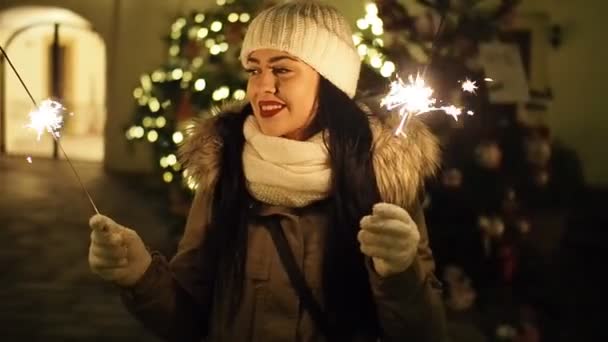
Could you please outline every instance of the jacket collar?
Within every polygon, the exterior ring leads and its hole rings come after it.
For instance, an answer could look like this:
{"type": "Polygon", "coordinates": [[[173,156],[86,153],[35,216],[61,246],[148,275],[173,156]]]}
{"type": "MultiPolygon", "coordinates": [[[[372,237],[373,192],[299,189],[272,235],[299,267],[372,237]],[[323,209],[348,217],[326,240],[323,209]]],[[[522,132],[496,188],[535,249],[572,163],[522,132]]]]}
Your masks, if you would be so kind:
{"type": "MultiPolygon", "coordinates": [[[[373,146],[374,150],[373,163],[379,190],[383,201],[396,204],[406,208],[411,206],[417,199],[418,194],[424,183],[425,179],[434,175],[439,165],[440,151],[438,140],[419,119],[414,117],[409,121],[407,129],[407,137],[396,136],[394,133],[400,119],[395,116],[382,119],[374,115],[370,115],[370,125],[374,138],[373,146]]],[[[187,137],[179,149],[180,160],[185,169],[184,176],[196,182],[199,190],[208,193],[212,193],[219,171],[219,159],[221,151],[222,142],[216,130],[216,123],[220,117],[241,112],[246,102],[234,102],[215,109],[200,118],[196,119],[187,133],[187,137]]]]}

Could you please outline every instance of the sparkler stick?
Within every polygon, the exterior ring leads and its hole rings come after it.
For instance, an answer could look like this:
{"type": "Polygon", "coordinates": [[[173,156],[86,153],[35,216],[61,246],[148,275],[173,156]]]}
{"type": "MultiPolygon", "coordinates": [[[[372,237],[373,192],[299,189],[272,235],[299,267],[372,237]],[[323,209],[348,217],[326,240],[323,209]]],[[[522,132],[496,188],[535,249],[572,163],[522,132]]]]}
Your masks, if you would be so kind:
{"type": "MultiPolygon", "coordinates": [[[[51,134],[57,145],[63,154],[75,175],[82,189],[86,195],[90,203],[97,214],[100,214],[93,200],[68,156],[59,140],[57,131],[60,127],[59,122],[55,121],[49,122],[40,127],[41,120],[37,122],[32,122],[29,126],[37,130],[40,138],[42,128],[46,128],[51,134]]],[[[58,103],[45,101],[45,106],[40,107],[32,95],[24,81],[10,59],[8,55],[0,45],[0,52],[3,54],[11,68],[17,77],[34,105],[38,109],[37,114],[47,114],[50,112],[47,111],[57,110],[58,103]],[[47,112],[43,112],[45,109],[47,112]]],[[[31,162],[30,158],[27,162],[31,162]]],[[[50,114],[53,115],[52,111],[50,114]]]]}

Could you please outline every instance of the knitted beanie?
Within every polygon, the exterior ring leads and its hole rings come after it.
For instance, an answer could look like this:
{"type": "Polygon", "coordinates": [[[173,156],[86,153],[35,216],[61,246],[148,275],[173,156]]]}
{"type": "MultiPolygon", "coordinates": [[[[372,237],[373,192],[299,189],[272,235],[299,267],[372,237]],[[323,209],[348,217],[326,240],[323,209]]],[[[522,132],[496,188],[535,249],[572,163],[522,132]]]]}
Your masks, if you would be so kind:
{"type": "Polygon", "coordinates": [[[346,19],[333,7],[314,1],[289,1],[271,7],[260,12],[251,23],[245,36],[240,56],[241,62],[245,65],[249,54],[255,50],[262,49],[274,49],[286,52],[298,58],[312,67],[321,75],[327,79],[351,98],[355,96],[361,65],[361,61],[353,42],[351,29],[346,19]]]}

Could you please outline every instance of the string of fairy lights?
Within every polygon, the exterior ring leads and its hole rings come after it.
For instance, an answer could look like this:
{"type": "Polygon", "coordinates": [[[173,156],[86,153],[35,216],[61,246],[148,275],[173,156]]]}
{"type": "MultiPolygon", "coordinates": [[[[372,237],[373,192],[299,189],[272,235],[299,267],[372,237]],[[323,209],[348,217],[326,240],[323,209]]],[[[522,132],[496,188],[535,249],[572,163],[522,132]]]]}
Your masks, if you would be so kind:
{"type": "Polygon", "coordinates": [[[387,78],[392,77],[396,70],[396,65],[381,51],[384,47],[384,42],[382,37],[384,33],[383,23],[382,19],[378,17],[378,9],[375,3],[368,3],[365,7],[365,16],[356,20],[356,26],[360,31],[353,33],[353,41],[362,60],[380,73],[383,77],[387,78]]]}
{"type": "MultiPolygon", "coordinates": [[[[244,32],[255,10],[253,2],[229,0],[216,0],[218,7],[213,11],[204,13],[198,12],[176,18],[172,24],[168,39],[167,63],[148,74],[141,75],[139,84],[133,91],[133,97],[137,104],[133,124],[124,130],[127,141],[144,140],[153,144],[162,179],[165,183],[180,182],[191,190],[195,190],[197,186],[196,182],[186,174],[178,160],[176,153],[179,144],[183,142],[190,120],[182,120],[178,118],[183,94],[187,93],[195,115],[221,103],[233,100],[245,100],[246,74],[242,72],[236,56],[243,37],[230,38],[234,32],[244,32]]],[[[352,37],[362,61],[368,64],[384,77],[388,78],[394,75],[396,66],[382,51],[384,44],[382,38],[384,32],[382,19],[378,18],[378,7],[373,3],[368,3],[365,8],[366,14],[355,23],[360,31],[355,32],[352,37]]]]}

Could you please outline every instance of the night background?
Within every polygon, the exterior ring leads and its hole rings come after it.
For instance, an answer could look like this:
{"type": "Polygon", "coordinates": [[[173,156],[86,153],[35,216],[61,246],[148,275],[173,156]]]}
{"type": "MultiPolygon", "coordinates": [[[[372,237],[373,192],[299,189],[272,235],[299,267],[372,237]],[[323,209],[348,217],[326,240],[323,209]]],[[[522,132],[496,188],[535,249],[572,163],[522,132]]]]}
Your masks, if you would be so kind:
{"type": "MultiPolygon", "coordinates": [[[[438,110],[420,116],[440,139],[443,151],[442,164],[436,177],[428,180],[423,201],[438,278],[442,281],[450,341],[601,341],[607,333],[599,326],[605,314],[603,283],[599,280],[605,267],[602,248],[606,243],[608,164],[603,140],[608,126],[605,107],[608,50],[604,45],[606,1],[524,0],[328,0],[352,22],[354,40],[363,63],[356,100],[376,114],[394,116],[379,104],[398,74],[407,83],[408,77],[422,71],[439,104],[463,107],[463,113],[455,118],[438,110]]],[[[87,222],[95,211],[74,173],[74,169],[100,212],[137,231],[149,247],[171,257],[179,240],[196,183],[183,172],[176,153],[192,120],[211,115],[214,106],[245,99],[246,75],[237,58],[247,25],[259,10],[279,1],[247,0],[98,0],[0,0],[0,43],[37,103],[53,97],[66,107],[59,145],[48,133],[39,140],[26,127],[34,105],[5,57],[0,55],[0,267],[0,336],[3,341],[157,341],[122,306],[116,288],[91,274],[87,261],[90,231],[87,222]]]]}

